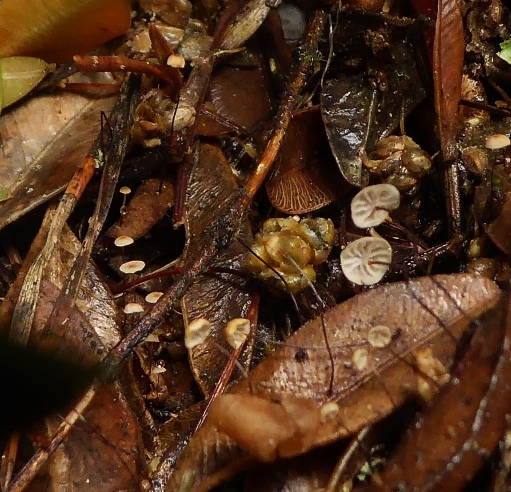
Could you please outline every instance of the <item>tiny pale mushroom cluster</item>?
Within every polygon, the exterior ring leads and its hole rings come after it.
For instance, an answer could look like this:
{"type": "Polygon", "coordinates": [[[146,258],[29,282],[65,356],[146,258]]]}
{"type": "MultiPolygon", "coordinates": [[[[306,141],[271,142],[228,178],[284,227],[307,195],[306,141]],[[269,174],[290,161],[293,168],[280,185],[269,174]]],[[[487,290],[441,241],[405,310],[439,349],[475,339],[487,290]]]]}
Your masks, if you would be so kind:
{"type": "MultiPolygon", "coordinates": [[[[379,282],[387,271],[392,259],[392,249],[389,243],[384,238],[371,236],[357,239],[348,244],[341,253],[341,268],[346,278],[357,285],[373,285],[379,282]]],[[[352,218],[355,225],[361,228],[375,227],[387,219],[390,211],[398,208],[400,203],[400,195],[398,189],[394,186],[386,183],[364,187],[353,199],[351,205],[352,218]]]]}
{"type": "Polygon", "coordinates": [[[298,217],[268,219],[263,225],[262,231],[257,236],[251,252],[248,253],[246,262],[248,270],[264,280],[271,279],[284,288],[288,289],[293,293],[297,293],[305,289],[316,277],[314,266],[318,265],[326,260],[332,248],[335,235],[335,229],[331,220],[322,218],[302,219],[298,217]]]}
{"type": "MultiPolygon", "coordinates": [[[[205,341],[209,336],[213,327],[209,320],[203,318],[199,318],[192,321],[186,326],[184,341],[186,349],[192,349],[205,342],[205,341]]],[[[227,323],[224,334],[226,340],[233,349],[237,349],[241,347],[250,333],[251,326],[249,320],[244,318],[234,318],[227,323]]]]}

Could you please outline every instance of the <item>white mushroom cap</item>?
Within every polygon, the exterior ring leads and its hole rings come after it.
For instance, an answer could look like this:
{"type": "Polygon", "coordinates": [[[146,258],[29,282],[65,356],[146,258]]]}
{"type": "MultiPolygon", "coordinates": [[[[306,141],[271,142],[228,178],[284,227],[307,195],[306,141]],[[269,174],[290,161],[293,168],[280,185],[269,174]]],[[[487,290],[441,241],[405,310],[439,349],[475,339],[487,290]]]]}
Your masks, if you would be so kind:
{"type": "Polygon", "coordinates": [[[185,60],[183,56],[177,54],[173,54],[168,57],[167,61],[167,65],[173,68],[184,68],[185,66],[185,60]]]}
{"type": "Polygon", "coordinates": [[[500,149],[505,147],[511,145],[511,140],[509,136],[502,134],[494,134],[487,137],[485,143],[485,148],[492,150],[500,149]]]}
{"type": "Polygon", "coordinates": [[[122,186],[119,190],[120,193],[124,195],[127,195],[131,193],[133,191],[128,187],[126,186],[122,186]]]}
{"type": "Polygon", "coordinates": [[[364,237],[351,242],[341,253],[340,257],[342,270],[347,279],[358,285],[372,285],[377,283],[383,278],[389,267],[392,257],[392,250],[390,245],[384,238],[364,237]]]}
{"type": "Polygon", "coordinates": [[[185,329],[185,334],[184,341],[186,349],[191,349],[203,343],[209,335],[211,331],[212,327],[211,323],[206,319],[200,318],[192,321],[188,325],[185,329]]]}
{"type": "Polygon", "coordinates": [[[130,245],[134,243],[134,239],[131,237],[126,235],[122,235],[117,237],[114,241],[115,246],[120,247],[122,247],[130,245]]]}
{"type": "Polygon", "coordinates": [[[354,352],[352,356],[352,361],[354,366],[356,370],[361,371],[362,371],[367,367],[369,356],[368,350],[365,348],[359,348],[354,351],[354,352]]]}
{"type": "Polygon", "coordinates": [[[127,274],[130,274],[138,272],[144,269],[145,268],[145,264],[143,261],[139,260],[133,260],[124,263],[119,267],[120,271],[127,274]]]}
{"type": "Polygon", "coordinates": [[[131,302],[125,305],[123,310],[125,314],[130,314],[142,312],[145,310],[143,308],[139,303],[131,302]]]}
{"type": "Polygon", "coordinates": [[[320,409],[321,420],[323,423],[332,420],[338,414],[340,410],[339,405],[335,402],[331,401],[324,404],[320,409]]]}
{"type": "Polygon", "coordinates": [[[250,332],[250,322],[248,319],[240,318],[236,318],[229,321],[225,329],[225,336],[227,341],[232,348],[237,349],[244,343],[247,337],[250,332]]]}
{"type": "Polygon", "coordinates": [[[155,291],[146,295],[145,300],[147,302],[153,304],[157,302],[161,297],[163,294],[163,292],[155,291]]]}
{"type": "Polygon", "coordinates": [[[391,342],[392,338],[392,334],[391,330],[386,326],[382,325],[378,325],[371,328],[368,334],[368,340],[371,346],[378,348],[382,348],[387,346],[391,342]]]}
{"type": "Polygon", "coordinates": [[[352,219],[355,225],[360,228],[374,227],[385,221],[389,214],[389,211],[397,209],[400,203],[400,195],[398,190],[394,185],[388,184],[378,184],[365,187],[356,194],[351,203],[351,209],[352,219]]]}

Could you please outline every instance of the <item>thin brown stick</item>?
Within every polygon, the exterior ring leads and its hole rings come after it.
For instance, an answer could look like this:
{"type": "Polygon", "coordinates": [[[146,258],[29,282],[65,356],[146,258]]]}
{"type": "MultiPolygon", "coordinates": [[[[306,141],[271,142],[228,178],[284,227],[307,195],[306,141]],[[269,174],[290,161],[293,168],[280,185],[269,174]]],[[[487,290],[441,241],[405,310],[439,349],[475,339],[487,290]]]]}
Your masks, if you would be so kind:
{"type": "Polygon", "coordinates": [[[316,52],[326,20],[326,14],[322,11],[316,11],[311,19],[299,57],[290,75],[290,84],[276,118],[276,127],[260,160],[244,191],[237,197],[233,197],[233,201],[228,213],[214,221],[205,233],[209,240],[204,242],[204,246],[197,256],[186,264],[181,275],[151,310],[139,323],[111,352],[105,362],[107,377],[115,375],[121,365],[131,353],[162,321],[167,312],[174,308],[189,288],[208,267],[219,250],[227,246],[237,235],[240,223],[252,200],[271,168],[282,143],[283,138],[302,90],[305,84],[313,62],[309,55],[316,52]]]}
{"type": "MultiPolygon", "coordinates": [[[[208,413],[209,408],[216,398],[223,393],[230,379],[237,361],[245,349],[246,343],[246,339],[239,347],[232,352],[219,380],[218,381],[208,401],[205,409],[195,428],[195,433],[201,427],[208,413]]],[[[257,316],[259,305],[259,296],[251,304],[247,316],[247,317],[251,322],[251,332],[250,337],[254,337],[257,330],[257,316]]]]}
{"type": "Polygon", "coordinates": [[[75,55],[73,59],[82,72],[112,72],[117,71],[119,72],[144,74],[153,76],[170,84],[174,83],[174,78],[164,71],[158,66],[146,61],[142,61],[124,57],[116,56],[81,56],[75,55]]]}
{"type": "Polygon", "coordinates": [[[5,450],[2,461],[1,476],[2,481],[3,479],[3,484],[0,483],[0,489],[2,492],[6,490],[8,487],[12,478],[14,470],[19,444],[20,435],[19,432],[13,432],[10,437],[5,450]]]}

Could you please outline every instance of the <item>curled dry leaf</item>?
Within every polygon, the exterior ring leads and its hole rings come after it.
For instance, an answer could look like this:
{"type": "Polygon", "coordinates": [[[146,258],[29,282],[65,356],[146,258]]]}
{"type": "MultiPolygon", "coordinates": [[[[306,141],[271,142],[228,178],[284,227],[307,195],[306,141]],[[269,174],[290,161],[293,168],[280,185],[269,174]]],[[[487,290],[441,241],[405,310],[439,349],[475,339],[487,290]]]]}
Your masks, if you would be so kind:
{"type": "Polygon", "coordinates": [[[21,106],[3,115],[0,119],[0,139],[2,143],[0,150],[0,187],[8,190],[11,198],[0,205],[0,229],[52,197],[64,188],[89,150],[100,129],[100,111],[109,114],[117,97],[91,99],[75,94],[59,94],[55,95],[34,97],[21,106]]]}
{"type": "Polygon", "coordinates": [[[236,133],[236,129],[246,134],[257,124],[267,117],[271,110],[271,101],[269,95],[269,87],[262,68],[259,64],[258,66],[249,68],[241,68],[226,66],[218,68],[213,74],[209,85],[204,108],[208,109],[212,114],[201,113],[198,119],[198,134],[214,136],[229,133],[236,133]]]}
{"type": "MultiPolygon", "coordinates": [[[[140,185],[127,205],[126,211],[122,218],[108,230],[107,235],[111,237],[117,237],[121,235],[127,235],[134,239],[139,239],[149,232],[152,227],[161,220],[174,203],[174,184],[172,179],[163,179],[154,177],[149,179],[140,185]]],[[[130,193],[125,193],[127,187],[121,187],[120,193],[126,195],[130,193]]]]}
{"type": "Polygon", "coordinates": [[[349,77],[345,79],[325,81],[321,94],[321,113],[332,152],[345,179],[351,184],[357,186],[364,186],[368,181],[368,174],[363,165],[362,157],[365,151],[369,129],[369,113],[373,92],[367,84],[359,77],[349,77]]]}
{"type": "MultiPolygon", "coordinates": [[[[248,279],[227,273],[204,276],[190,288],[182,300],[182,310],[185,321],[200,318],[207,318],[212,326],[211,335],[201,344],[189,350],[190,364],[196,380],[203,393],[208,396],[214,388],[224,369],[228,357],[218,349],[218,344],[230,352],[230,348],[224,336],[224,329],[228,322],[234,318],[246,318],[250,301],[250,290],[248,286],[248,279]]],[[[182,258],[184,262],[200,253],[201,244],[211,240],[205,232],[213,221],[226,211],[238,186],[227,160],[219,147],[203,143],[196,156],[197,160],[192,170],[186,197],[186,223],[187,244],[182,258]]],[[[236,270],[241,270],[245,262],[244,257],[246,250],[238,241],[234,241],[217,256],[211,266],[236,270]]],[[[244,220],[240,237],[248,245],[252,241],[248,221],[244,220]]],[[[250,351],[245,349],[240,361],[246,361],[250,351]]]]}
{"type": "Polygon", "coordinates": [[[508,414],[511,409],[511,387],[508,382],[511,377],[511,323],[508,293],[495,309],[484,316],[465,355],[453,372],[450,382],[443,387],[434,402],[419,415],[415,423],[411,425],[395,456],[387,465],[383,475],[375,477],[373,485],[362,489],[366,492],[390,492],[399,488],[405,490],[439,490],[458,491],[471,479],[490,455],[504,433],[508,414]]]}
{"type": "Polygon", "coordinates": [[[475,276],[461,275],[429,277],[384,286],[357,296],[326,312],[322,319],[310,321],[289,338],[284,345],[249,373],[249,381],[243,380],[234,386],[228,394],[219,397],[212,405],[204,426],[196,433],[183,453],[166,487],[168,491],[178,490],[186,482],[191,490],[205,482],[212,473],[249,455],[264,461],[301,454],[311,448],[354,434],[363,427],[387,415],[417,389],[417,376],[414,370],[412,351],[430,346],[440,362],[450,365],[456,346],[455,342],[464,332],[472,317],[479,315],[498,301],[499,289],[490,280],[475,276]],[[368,340],[370,329],[380,325],[388,327],[392,334],[392,340],[385,348],[373,347],[368,340]],[[367,364],[358,371],[351,363],[354,353],[362,344],[367,352],[367,364]],[[327,421],[322,417],[321,406],[330,402],[338,403],[339,409],[327,421]],[[326,354],[323,322],[335,364],[331,368],[326,354]],[[329,397],[330,379],[334,368],[332,393],[329,397]]]}
{"type": "MultiPolygon", "coordinates": [[[[65,487],[83,491],[100,490],[106,492],[116,492],[121,490],[132,491],[139,490],[140,475],[143,468],[143,451],[142,433],[137,418],[124,395],[119,383],[115,383],[101,388],[96,395],[90,407],[83,416],[83,420],[70,433],[66,440],[57,450],[48,463],[49,483],[46,492],[55,492],[65,487]]],[[[47,423],[50,433],[61,423],[61,419],[52,419],[47,423]]]]}
{"type": "Polygon", "coordinates": [[[363,164],[364,151],[370,152],[380,138],[388,136],[398,125],[401,112],[407,115],[426,95],[414,58],[413,50],[407,41],[392,41],[386,64],[380,67],[386,81],[387,91],[375,91],[369,83],[370,75],[362,73],[359,75],[327,80],[323,85],[321,93],[321,111],[327,134],[333,154],[343,175],[349,183],[359,187],[366,185],[369,179],[367,170],[363,164]]]}
{"type": "Polygon", "coordinates": [[[452,0],[438,0],[438,8],[433,53],[433,62],[435,105],[437,114],[439,135],[442,151],[446,160],[454,158],[456,151],[456,141],[459,128],[459,104],[461,96],[461,90],[465,41],[463,23],[461,13],[457,2],[452,0]]]}

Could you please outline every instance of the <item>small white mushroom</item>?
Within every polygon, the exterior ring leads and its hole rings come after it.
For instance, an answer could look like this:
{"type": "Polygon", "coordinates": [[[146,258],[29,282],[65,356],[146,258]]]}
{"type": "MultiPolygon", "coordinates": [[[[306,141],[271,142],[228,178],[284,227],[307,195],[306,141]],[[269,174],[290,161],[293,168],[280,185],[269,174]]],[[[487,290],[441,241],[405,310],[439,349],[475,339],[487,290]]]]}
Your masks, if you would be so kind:
{"type": "Polygon", "coordinates": [[[139,260],[133,260],[124,263],[119,267],[120,271],[127,274],[132,274],[140,271],[144,269],[145,268],[145,264],[143,261],[139,260]]]}
{"type": "Polygon", "coordinates": [[[387,346],[390,342],[392,338],[392,334],[390,329],[386,326],[382,325],[378,325],[371,328],[368,334],[368,340],[371,346],[378,348],[382,348],[387,346]]]}
{"type": "Polygon", "coordinates": [[[211,323],[206,319],[200,318],[196,319],[189,323],[185,330],[184,344],[187,349],[191,349],[203,343],[209,335],[211,331],[212,327],[211,323]]]}
{"type": "Polygon", "coordinates": [[[134,239],[131,237],[126,235],[122,235],[117,237],[114,241],[115,246],[120,247],[124,247],[130,245],[134,243],[134,239]]]}
{"type": "Polygon", "coordinates": [[[143,308],[139,303],[131,302],[125,305],[123,310],[125,314],[132,314],[142,312],[145,310],[143,308]]]}
{"type": "Polygon", "coordinates": [[[378,184],[365,187],[356,194],[351,203],[351,209],[352,219],[355,225],[360,228],[374,227],[379,225],[387,219],[389,211],[397,209],[400,203],[400,195],[398,190],[395,186],[388,184],[378,184]]]}
{"type": "Polygon", "coordinates": [[[173,68],[184,68],[185,66],[185,60],[183,56],[177,54],[173,54],[168,57],[167,61],[167,65],[173,68]]]}
{"type": "Polygon", "coordinates": [[[225,329],[225,337],[227,341],[232,348],[237,349],[244,343],[247,337],[250,332],[250,322],[248,319],[240,318],[236,318],[229,321],[225,329]]]}
{"type": "Polygon", "coordinates": [[[163,292],[156,291],[149,293],[145,298],[146,302],[153,304],[154,304],[160,299],[163,294],[163,292]]]}
{"type": "Polygon", "coordinates": [[[487,137],[485,142],[485,146],[487,149],[494,150],[500,149],[505,147],[511,145],[511,140],[509,136],[502,134],[494,134],[487,137]]]}
{"type": "Polygon", "coordinates": [[[347,279],[358,285],[372,285],[377,283],[383,278],[389,267],[392,257],[392,250],[390,245],[385,239],[372,237],[364,237],[349,243],[341,253],[340,257],[342,270],[347,279]]]}
{"type": "Polygon", "coordinates": [[[359,371],[361,371],[365,369],[367,365],[368,361],[369,353],[368,355],[368,350],[364,348],[360,348],[356,350],[355,350],[352,356],[352,358],[353,366],[359,371]]]}
{"type": "Polygon", "coordinates": [[[321,422],[325,423],[326,422],[332,420],[338,414],[340,409],[338,404],[335,402],[331,401],[324,404],[320,409],[321,422]]]}
{"type": "Polygon", "coordinates": [[[119,190],[120,193],[124,195],[127,195],[131,193],[133,191],[128,187],[126,186],[122,186],[119,190]]]}

